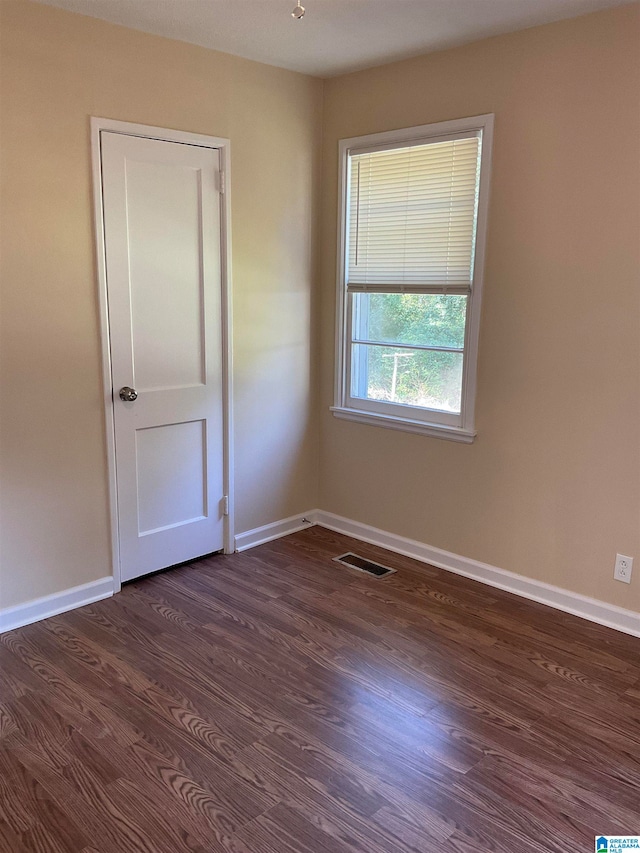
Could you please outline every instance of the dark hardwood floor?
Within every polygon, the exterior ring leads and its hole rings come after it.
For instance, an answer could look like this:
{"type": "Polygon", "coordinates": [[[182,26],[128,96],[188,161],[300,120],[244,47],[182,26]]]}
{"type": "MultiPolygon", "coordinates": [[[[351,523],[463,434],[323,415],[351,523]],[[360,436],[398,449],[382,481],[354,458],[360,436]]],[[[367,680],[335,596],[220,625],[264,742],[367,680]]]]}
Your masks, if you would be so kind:
{"type": "Polygon", "coordinates": [[[130,584],[116,597],[3,635],[0,639],[0,850],[4,853],[224,853],[410,853],[522,853],[592,851],[594,834],[640,834],[640,640],[521,599],[316,527],[245,553],[208,559],[130,584]],[[331,557],[350,549],[399,568],[397,573],[379,581],[331,562],[331,557]]]}

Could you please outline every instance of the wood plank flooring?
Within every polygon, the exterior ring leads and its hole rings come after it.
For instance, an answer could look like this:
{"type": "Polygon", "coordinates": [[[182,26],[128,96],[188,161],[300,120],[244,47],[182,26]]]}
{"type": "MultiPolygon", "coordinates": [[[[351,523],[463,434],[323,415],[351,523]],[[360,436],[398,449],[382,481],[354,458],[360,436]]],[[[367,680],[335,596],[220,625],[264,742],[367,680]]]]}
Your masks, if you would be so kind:
{"type": "Polygon", "coordinates": [[[640,640],[518,598],[316,527],[241,554],[215,557],[129,584],[114,598],[0,636],[0,852],[5,853],[328,853],[515,853],[592,851],[594,834],[640,834],[640,640]],[[333,563],[330,558],[351,549],[399,570],[380,581],[333,563]]]}

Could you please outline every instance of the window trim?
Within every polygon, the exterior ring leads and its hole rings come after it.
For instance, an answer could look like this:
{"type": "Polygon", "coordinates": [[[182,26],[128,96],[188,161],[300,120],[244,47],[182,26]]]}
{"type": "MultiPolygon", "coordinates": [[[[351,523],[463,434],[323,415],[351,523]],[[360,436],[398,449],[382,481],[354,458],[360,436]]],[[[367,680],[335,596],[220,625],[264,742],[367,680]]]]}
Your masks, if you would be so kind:
{"type": "MultiPolygon", "coordinates": [[[[475,439],[475,402],[477,386],[477,363],[480,317],[485,259],[494,114],[476,116],[339,140],[339,187],[336,324],[334,403],[330,408],[335,417],[348,420],[469,443],[475,439]],[[462,389],[461,414],[453,417],[457,423],[429,420],[430,409],[415,409],[425,416],[409,417],[411,407],[400,404],[361,400],[350,396],[349,358],[347,352],[351,339],[348,325],[351,321],[350,300],[346,285],[346,257],[347,251],[349,155],[367,150],[381,150],[438,139],[443,140],[474,131],[482,131],[482,140],[474,264],[465,335],[462,389]],[[403,411],[396,414],[395,407],[403,411]]],[[[423,292],[408,287],[407,292],[423,292]]]]}

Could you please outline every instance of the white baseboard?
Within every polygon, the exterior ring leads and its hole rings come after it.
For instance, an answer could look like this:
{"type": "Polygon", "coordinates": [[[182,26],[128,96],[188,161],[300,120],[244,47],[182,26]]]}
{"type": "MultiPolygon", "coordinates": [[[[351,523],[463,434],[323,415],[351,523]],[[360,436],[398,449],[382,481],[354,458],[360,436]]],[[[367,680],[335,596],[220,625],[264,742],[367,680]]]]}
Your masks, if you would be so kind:
{"type": "Polygon", "coordinates": [[[502,569],[403,537],[321,510],[306,515],[318,525],[369,543],[506,591],[631,635],[640,637],[640,613],[625,609],[502,569]]]}
{"type": "Polygon", "coordinates": [[[113,577],[108,576],[95,581],[84,584],[12,607],[0,610],[0,633],[15,629],[70,610],[95,602],[113,595],[114,587],[113,577]]]}
{"type": "MultiPolygon", "coordinates": [[[[466,577],[631,635],[640,637],[640,613],[622,608],[450,552],[321,510],[313,510],[244,532],[235,537],[236,551],[242,551],[304,529],[315,524],[466,577]]],[[[4,632],[110,597],[114,592],[114,579],[109,576],[101,579],[0,611],[0,633],[4,632]]]]}
{"type": "Polygon", "coordinates": [[[317,511],[313,510],[259,527],[239,534],[235,536],[235,550],[240,552],[291,534],[307,528],[316,523],[314,518],[317,511]]]}
{"type": "Polygon", "coordinates": [[[583,595],[450,552],[349,519],[321,510],[314,510],[236,535],[236,550],[241,551],[295,532],[315,524],[423,562],[540,603],[631,635],[640,637],[640,613],[615,606],[583,595]]]}

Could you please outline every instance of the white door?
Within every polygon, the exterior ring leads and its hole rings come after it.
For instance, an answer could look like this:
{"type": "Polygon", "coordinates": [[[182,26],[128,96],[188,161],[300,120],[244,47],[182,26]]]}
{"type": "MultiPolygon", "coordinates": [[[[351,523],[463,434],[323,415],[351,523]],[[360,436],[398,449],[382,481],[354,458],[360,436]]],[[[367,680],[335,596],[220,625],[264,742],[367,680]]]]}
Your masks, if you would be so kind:
{"type": "Polygon", "coordinates": [[[103,213],[115,431],[117,496],[121,576],[124,581],[224,548],[222,319],[221,312],[221,226],[219,180],[219,151],[210,148],[101,131],[103,213]]]}

